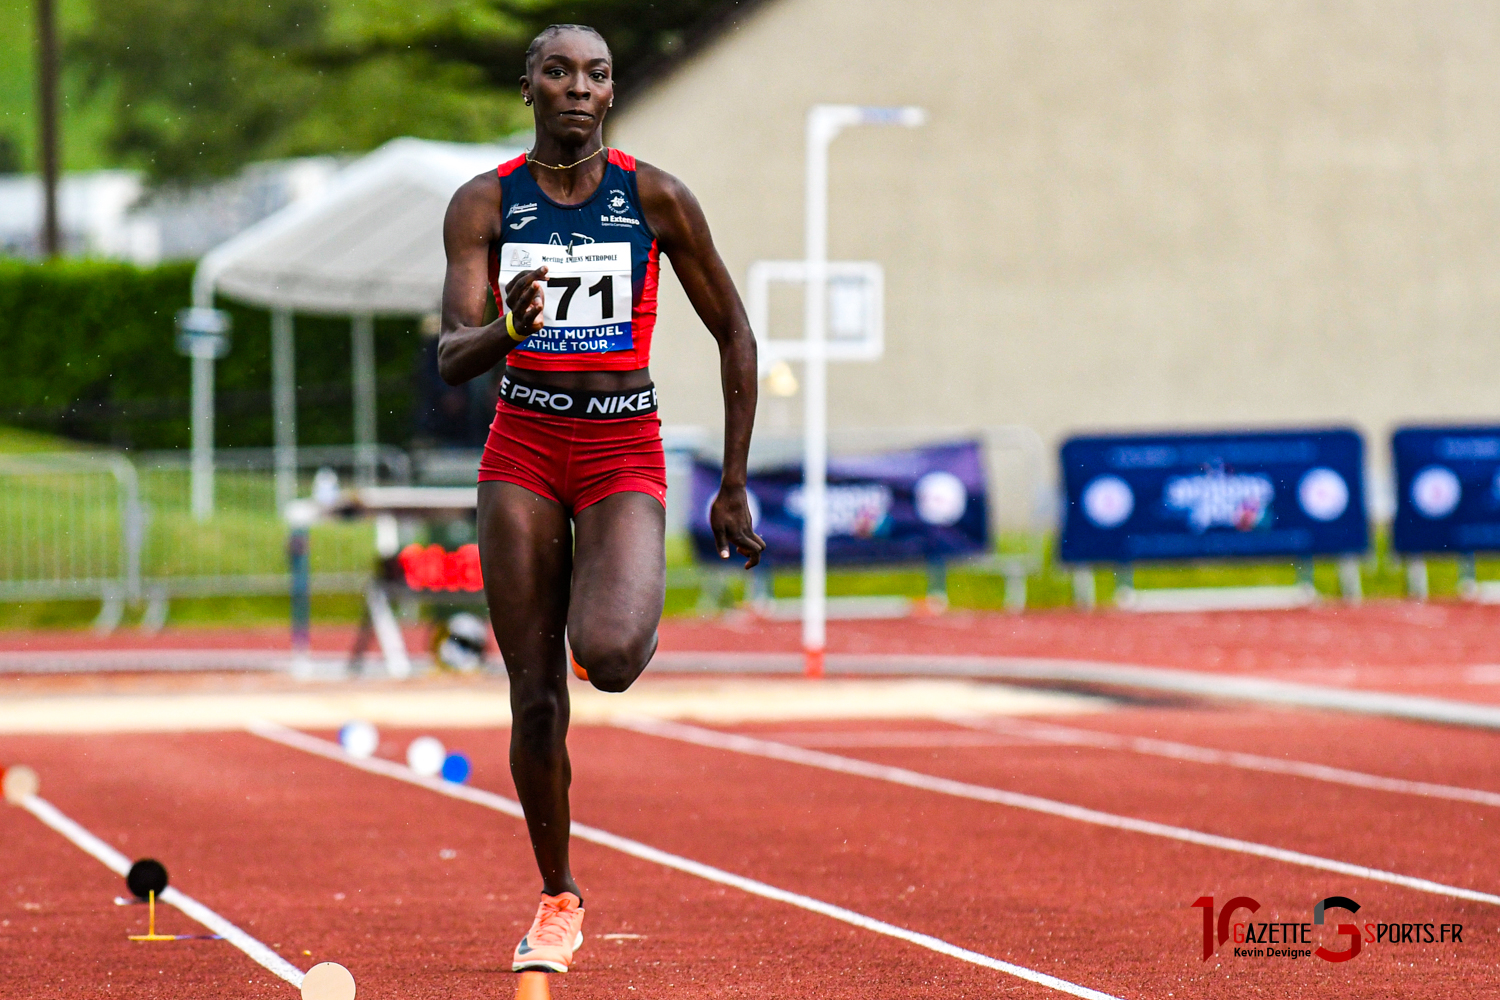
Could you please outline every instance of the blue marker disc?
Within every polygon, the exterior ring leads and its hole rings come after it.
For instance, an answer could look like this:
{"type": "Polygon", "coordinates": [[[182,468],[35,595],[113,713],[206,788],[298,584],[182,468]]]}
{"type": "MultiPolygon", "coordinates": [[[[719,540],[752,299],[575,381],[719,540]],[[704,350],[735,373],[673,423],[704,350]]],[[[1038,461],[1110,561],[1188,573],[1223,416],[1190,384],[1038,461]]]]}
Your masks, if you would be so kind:
{"type": "Polygon", "coordinates": [[[445,780],[456,783],[462,783],[466,782],[471,772],[471,764],[468,758],[461,752],[452,752],[445,757],[440,774],[445,780]]]}

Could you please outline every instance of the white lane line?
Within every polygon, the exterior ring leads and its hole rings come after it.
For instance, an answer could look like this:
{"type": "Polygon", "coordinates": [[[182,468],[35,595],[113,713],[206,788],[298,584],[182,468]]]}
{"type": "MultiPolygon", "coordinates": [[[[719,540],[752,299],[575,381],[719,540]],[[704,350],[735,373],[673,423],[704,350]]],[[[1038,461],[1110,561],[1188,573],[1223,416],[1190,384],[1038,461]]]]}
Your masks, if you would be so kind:
{"type": "Polygon", "coordinates": [[[704,746],[785,761],[898,784],[927,791],[1017,808],[1095,825],[1144,834],[1410,888],[1427,893],[1500,906],[1500,896],[1262,844],[1100,811],[1054,800],[952,780],[904,769],[719,731],[655,719],[617,719],[615,725],[646,734],[704,746]]]}
{"type": "MultiPolygon", "coordinates": [[[[1021,679],[1114,686],[1174,692],[1221,700],[1243,700],[1479,727],[1500,730],[1500,705],[1466,702],[1402,693],[1312,685],[1250,676],[1100,662],[1031,657],[903,654],[830,654],[824,664],[829,675],[890,676],[936,676],[1002,680],[1021,679]]],[[[689,672],[798,674],[804,667],[801,653],[658,653],[652,663],[658,669],[689,672]]]]}
{"type": "MultiPolygon", "coordinates": [[[[300,989],[305,974],[267,946],[212,910],[170,885],[158,898],[164,903],[171,905],[233,945],[275,975],[300,989]]],[[[20,805],[40,820],[121,877],[129,872],[131,861],[44,799],[34,795],[21,801],[20,805]]]]}
{"type": "MultiPolygon", "coordinates": [[[[761,733],[762,737],[804,747],[897,748],[1011,747],[1032,745],[1035,741],[1026,736],[1004,735],[985,731],[982,727],[974,726],[975,732],[932,730],[895,731],[891,730],[857,731],[798,731],[761,733]]],[[[966,724],[967,720],[955,720],[956,724],[966,724]]]]}
{"type": "Polygon", "coordinates": [[[952,716],[949,721],[976,730],[1024,737],[1043,742],[1120,750],[1212,765],[1291,775],[1375,790],[1468,802],[1500,808],[1500,793],[1449,785],[1392,778],[1307,762],[1220,750],[1175,742],[1039,723],[1023,723],[1005,719],[952,716]]]}
{"type": "MultiPolygon", "coordinates": [[[[872,918],[853,911],[688,859],[575,821],[570,828],[573,836],[637,858],[823,916],[935,952],[1087,1000],[1120,1000],[1112,995],[954,945],[946,941],[872,918]]],[[[415,785],[446,796],[488,808],[519,819],[525,818],[519,803],[492,792],[418,775],[405,766],[379,758],[354,758],[338,745],[273,723],[257,722],[247,727],[254,735],[357,768],[415,785]]]]}

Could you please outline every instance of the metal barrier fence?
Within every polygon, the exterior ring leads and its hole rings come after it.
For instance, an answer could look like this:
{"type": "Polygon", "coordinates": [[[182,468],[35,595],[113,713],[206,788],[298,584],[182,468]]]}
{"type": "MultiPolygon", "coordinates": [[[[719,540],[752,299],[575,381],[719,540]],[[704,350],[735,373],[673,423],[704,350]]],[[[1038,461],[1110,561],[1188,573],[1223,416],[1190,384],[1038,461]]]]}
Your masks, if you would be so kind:
{"type": "MultiPolygon", "coordinates": [[[[106,630],[118,624],[126,602],[146,601],[144,627],[160,627],[173,597],[288,594],[285,525],[276,504],[275,457],[273,449],[222,449],[216,453],[218,498],[214,518],[202,523],[192,517],[190,457],[184,452],[152,452],[134,456],[92,451],[0,455],[0,599],[13,601],[98,599],[103,603],[95,626],[106,630]]],[[[360,592],[369,577],[374,548],[370,524],[330,522],[313,529],[311,587],[318,592],[360,592]]],[[[352,447],[308,447],[298,451],[298,494],[310,493],[319,470],[330,469],[347,482],[360,458],[352,447]]],[[[402,450],[382,447],[377,453],[379,480],[398,485],[410,481],[410,462],[402,450]]]]}
{"type": "Polygon", "coordinates": [[[141,596],[141,543],[144,518],[136,467],[120,455],[79,453],[0,455],[0,598],[8,601],[99,598],[109,604],[141,596]]]}

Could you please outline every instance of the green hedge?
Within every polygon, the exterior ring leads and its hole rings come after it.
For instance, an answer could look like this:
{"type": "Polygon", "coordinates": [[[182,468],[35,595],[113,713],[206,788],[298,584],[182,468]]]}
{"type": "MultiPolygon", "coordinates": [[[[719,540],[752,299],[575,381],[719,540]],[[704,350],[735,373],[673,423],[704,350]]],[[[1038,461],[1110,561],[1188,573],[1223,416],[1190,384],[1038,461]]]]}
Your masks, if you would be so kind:
{"type": "MultiPolygon", "coordinates": [[[[0,260],[0,343],[5,344],[5,364],[0,367],[0,422],[128,448],[184,448],[189,442],[189,361],[175,350],[175,313],[189,303],[193,264],[171,264],[149,269],[105,261],[64,261],[40,265],[0,260]]],[[[297,317],[298,439],[305,444],[345,444],[352,439],[349,322],[341,318],[297,317]]],[[[216,366],[217,441],[224,446],[263,446],[271,444],[269,314],[220,302],[235,316],[232,352],[216,366]]],[[[419,340],[411,320],[379,321],[375,324],[381,441],[404,444],[412,434],[413,361],[419,340]]]]}

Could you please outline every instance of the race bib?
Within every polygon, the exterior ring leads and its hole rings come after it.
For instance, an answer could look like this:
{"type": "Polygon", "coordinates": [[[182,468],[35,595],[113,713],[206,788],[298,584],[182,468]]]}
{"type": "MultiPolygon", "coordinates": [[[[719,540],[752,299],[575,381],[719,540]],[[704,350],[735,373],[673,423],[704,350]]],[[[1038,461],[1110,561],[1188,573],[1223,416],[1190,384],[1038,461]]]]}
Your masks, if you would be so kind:
{"type": "Polygon", "coordinates": [[[632,271],[631,244],[625,242],[574,245],[506,243],[502,248],[499,282],[502,291],[517,274],[546,265],[544,326],[520,345],[527,351],[563,354],[607,352],[632,349],[632,271]]]}

